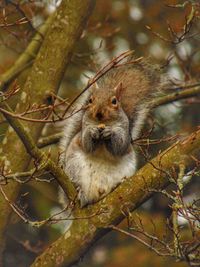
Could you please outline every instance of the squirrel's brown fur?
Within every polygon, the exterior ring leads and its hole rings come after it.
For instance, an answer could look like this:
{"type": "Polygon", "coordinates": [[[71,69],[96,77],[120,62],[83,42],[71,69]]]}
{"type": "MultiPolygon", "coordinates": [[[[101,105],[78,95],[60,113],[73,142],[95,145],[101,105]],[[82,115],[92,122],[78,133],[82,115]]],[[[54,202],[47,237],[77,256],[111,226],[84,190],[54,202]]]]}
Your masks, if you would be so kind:
{"type": "MultiPolygon", "coordinates": [[[[107,73],[97,82],[98,86],[93,86],[92,90],[92,95],[95,100],[93,104],[93,109],[97,109],[97,106],[101,106],[103,111],[104,108],[109,109],[109,106],[111,106],[111,98],[117,94],[120,101],[121,105],[127,116],[131,119],[134,115],[134,113],[138,107],[138,105],[146,104],[151,99],[152,95],[158,92],[161,87],[163,88],[163,83],[161,83],[161,73],[159,68],[155,66],[150,65],[148,62],[143,60],[143,61],[127,65],[126,64],[111,70],[107,73]]],[[[106,117],[108,118],[109,110],[105,113],[108,113],[106,117]]]]}

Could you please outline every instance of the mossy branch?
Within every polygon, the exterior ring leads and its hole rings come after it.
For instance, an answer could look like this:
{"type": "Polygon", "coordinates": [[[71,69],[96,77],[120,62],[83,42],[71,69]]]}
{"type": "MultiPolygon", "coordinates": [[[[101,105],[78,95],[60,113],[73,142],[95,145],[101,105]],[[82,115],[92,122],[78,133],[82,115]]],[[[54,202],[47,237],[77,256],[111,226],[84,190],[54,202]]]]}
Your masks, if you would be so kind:
{"type": "Polygon", "coordinates": [[[50,16],[47,20],[37,31],[35,35],[29,44],[26,49],[19,57],[15,62],[12,67],[9,68],[5,73],[1,74],[0,79],[0,90],[5,90],[10,83],[26,68],[30,66],[35,58],[37,54],[48,28],[52,21],[53,17],[54,16],[50,16]]]}
{"type": "Polygon", "coordinates": [[[167,104],[180,100],[185,99],[199,95],[200,95],[200,84],[198,83],[195,84],[186,86],[185,87],[185,88],[181,90],[175,91],[174,93],[170,93],[167,95],[162,97],[156,98],[153,104],[153,108],[166,104],[167,104]]]}
{"type": "MultiPolygon", "coordinates": [[[[49,26],[41,46],[28,77],[25,83],[19,103],[16,108],[16,112],[22,112],[24,104],[33,103],[45,103],[50,92],[57,93],[59,86],[75,45],[83,30],[95,3],[93,0],[84,0],[86,1],[77,0],[71,1],[63,0],[57,10],[55,14],[53,14],[52,22],[49,26]]],[[[31,157],[28,157],[27,153],[23,145],[14,131],[9,126],[9,128],[1,145],[3,158],[1,159],[9,164],[9,168],[12,167],[11,173],[27,170],[31,157]],[[17,149],[17,158],[14,154],[13,149],[17,149]]],[[[4,246],[4,239],[5,229],[11,211],[9,206],[2,195],[0,194],[0,247],[0,266],[1,264],[1,256],[4,246]]],[[[23,125],[27,131],[31,131],[31,136],[36,143],[42,131],[43,125],[39,124],[24,123],[23,125]]],[[[15,182],[12,182],[5,186],[6,194],[13,203],[19,192],[20,184],[15,182]]],[[[6,78],[6,82],[8,82],[9,78],[6,78]]]]}
{"type": "Polygon", "coordinates": [[[53,134],[46,137],[40,138],[37,144],[38,147],[41,148],[48,146],[48,145],[57,144],[63,135],[62,133],[55,133],[57,134],[53,134]]]}
{"type": "Polygon", "coordinates": [[[185,139],[177,142],[152,160],[142,168],[132,177],[127,180],[105,198],[96,204],[87,207],[81,210],[77,210],[74,216],[81,218],[88,218],[90,219],[75,220],[69,230],[56,241],[47,248],[41,256],[39,256],[31,266],[34,267],[43,267],[44,261],[47,267],[62,266],[70,266],[78,261],[98,239],[104,236],[109,230],[109,225],[116,225],[122,221],[125,217],[126,212],[132,211],[141,205],[141,204],[152,196],[152,190],[159,190],[169,185],[171,176],[174,178],[174,169],[177,169],[180,164],[184,164],[187,169],[191,168],[195,166],[195,161],[200,158],[200,130],[198,130],[185,139]],[[90,218],[88,217],[92,214],[99,214],[90,218]]]}
{"type": "MultiPolygon", "coordinates": [[[[58,166],[43,152],[35,145],[34,141],[31,136],[25,129],[22,124],[19,120],[13,118],[5,113],[3,114],[8,122],[16,132],[24,145],[27,151],[32,158],[36,159],[38,163],[42,166],[44,170],[50,171],[51,173],[56,179],[63,189],[70,200],[74,200],[76,196],[76,191],[73,185],[63,170],[58,166]]],[[[12,112],[12,110],[6,102],[1,102],[0,105],[3,108],[12,112]]]]}

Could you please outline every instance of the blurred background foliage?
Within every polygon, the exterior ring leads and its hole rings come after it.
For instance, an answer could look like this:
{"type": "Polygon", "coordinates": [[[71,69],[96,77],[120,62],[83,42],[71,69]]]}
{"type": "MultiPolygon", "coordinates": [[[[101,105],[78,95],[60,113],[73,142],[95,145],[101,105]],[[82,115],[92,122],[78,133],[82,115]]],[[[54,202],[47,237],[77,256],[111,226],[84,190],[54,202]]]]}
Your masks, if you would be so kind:
{"type": "MultiPolygon", "coordinates": [[[[149,57],[153,63],[165,66],[165,72],[175,84],[199,81],[200,61],[200,5],[199,1],[153,0],[97,0],[96,7],[82,36],[75,47],[70,66],[66,70],[60,89],[59,95],[70,100],[87,84],[88,77],[92,77],[99,68],[113,57],[129,49],[134,50],[136,57],[149,57]],[[192,16],[190,31],[181,39],[185,26],[192,16]]],[[[55,9],[60,2],[55,0],[31,1],[0,1],[0,74],[5,72],[25,49],[38,28],[55,9]],[[5,23],[10,26],[5,27],[5,23]]],[[[132,239],[117,233],[111,233],[97,243],[80,265],[83,266],[98,266],[115,267],[134,266],[141,267],[166,266],[185,267],[185,263],[176,263],[171,259],[159,257],[148,249],[132,239]]],[[[6,260],[6,266],[28,266],[41,251],[60,235],[64,228],[63,223],[36,229],[22,223],[17,216],[13,213],[7,233],[6,260]]],[[[154,126],[150,138],[159,139],[177,134],[184,136],[196,128],[200,123],[199,97],[189,99],[166,105],[155,109],[149,117],[144,133],[154,126]]],[[[32,220],[39,220],[47,217],[59,210],[57,195],[57,186],[55,182],[50,183],[33,181],[23,186],[20,197],[17,202],[25,211],[32,220]]],[[[166,218],[171,216],[168,199],[158,194],[141,207],[137,212],[141,217],[147,230],[152,227],[149,220],[153,219],[159,234],[163,234],[166,218]]],[[[185,190],[185,200],[189,201],[199,194],[200,188],[199,177],[194,177],[185,190]]],[[[164,141],[157,144],[143,147],[143,151],[151,158],[172,143],[171,141],[164,141]]],[[[44,127],[43,136],[61,131],[63,122],[44,127]]],[[[17,84],[22,87],[29,71],[28,66],[17,79],[17,84]]],[[[0,132],[0,138],[2,139],[8,124],[1,117],[0,132]]],[[[57,158],[58,144],[47,148],[57,158]]],[[[141,166],[146,161],[138,149],[141,160],[141,166]]],[[[12,106],[17,105],[17,95],[12,100],[12,106]]],[[[126,227],[125,221],[120,227],[126,227]]]]}

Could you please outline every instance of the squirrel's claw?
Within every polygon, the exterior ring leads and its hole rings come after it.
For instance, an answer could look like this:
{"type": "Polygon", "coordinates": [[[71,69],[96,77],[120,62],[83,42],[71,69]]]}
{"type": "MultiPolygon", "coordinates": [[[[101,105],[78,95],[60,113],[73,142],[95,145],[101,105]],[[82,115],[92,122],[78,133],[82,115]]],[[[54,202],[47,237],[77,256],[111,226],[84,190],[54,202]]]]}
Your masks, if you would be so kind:
{"type": "Polygon", "coordinates": [[[102,139],[106,140],[111,138],[112,130],[111,132],[111,127],[107,126],[101,133],[101,135],[102,139]]]}

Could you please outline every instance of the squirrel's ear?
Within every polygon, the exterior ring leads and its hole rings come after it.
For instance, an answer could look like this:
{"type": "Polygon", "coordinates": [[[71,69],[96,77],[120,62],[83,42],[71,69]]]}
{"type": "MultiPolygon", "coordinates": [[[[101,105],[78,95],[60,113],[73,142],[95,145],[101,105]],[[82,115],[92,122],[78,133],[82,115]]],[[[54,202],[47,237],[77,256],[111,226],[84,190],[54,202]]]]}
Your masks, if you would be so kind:
{"type": "Polygon", "coordinates": [[[118,101],[120,101],[123,88],[122,86],[122,82],[121,82],[114,88],[116,89],[114,89],[116,93],[116,97],[118,101]]]}

